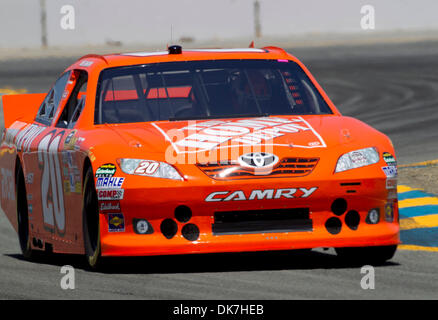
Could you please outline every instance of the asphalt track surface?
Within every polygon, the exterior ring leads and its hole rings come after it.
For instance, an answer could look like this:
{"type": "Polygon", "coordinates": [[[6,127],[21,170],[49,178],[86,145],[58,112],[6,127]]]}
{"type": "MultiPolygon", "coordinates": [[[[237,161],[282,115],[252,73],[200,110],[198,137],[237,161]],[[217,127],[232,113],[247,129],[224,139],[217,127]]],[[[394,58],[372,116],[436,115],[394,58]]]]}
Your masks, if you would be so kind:
{"type": "MultiPolygon", "coordinates": [[[[110,267],[103,272],[95,273],[87,271],[81,257],[60,255],[34,262],[24,261],[21,256],[17,236],[4,215],[0,213],[0,299],[234,299],[438,299],[438,252],[399,250],[391,261],[375,268],[375,290],[362,290],[360,283],[362,276],[360,266],[340,262],[331,249],[327,251],[317,250],[307,253],[275,252],[112,259],[110,267]],[[63,275],[60,271],[63,265],[75,266],[76,289],[72,290],[62,290],[59,284],[63,275]]],[[[434,159],[438,159],[438,43],[401,44],[346,47],[288,49],[305,63],[343,114],[359,118],[390,136],[395,146],[399,163],[403,164],[434,159]]],[[[0,61],[0,88],[7,87],[26,90],[30,92],[46,92],[56,77],[75,59],[69,58],[0,61]]]]}

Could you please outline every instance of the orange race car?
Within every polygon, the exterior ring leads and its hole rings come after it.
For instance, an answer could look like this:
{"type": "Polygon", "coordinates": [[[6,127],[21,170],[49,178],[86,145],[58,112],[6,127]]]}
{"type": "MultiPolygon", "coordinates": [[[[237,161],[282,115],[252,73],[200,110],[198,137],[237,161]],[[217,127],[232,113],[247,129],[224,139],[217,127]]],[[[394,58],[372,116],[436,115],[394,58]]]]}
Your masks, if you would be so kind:
{"type": "Polygon", "coordinates": [[[170,46],[167,51],[84,56],[65,70],[47,94],[3,95],[4,124],[0,154],[1,183],[1,207],[17,232],[23,255],[29,259],[38,251],[85,254],[91,267],[97,267],[104,257],[299,249],[334,246],[339,256],[371,262],[383,262],[393,257],[399,242],[397,186],[397,166],[393,145],[388,137],[356,119],[342,116],[309,72],[298,59],[276,47],[233,49],[183,49],[179,46],[170,46]]]}

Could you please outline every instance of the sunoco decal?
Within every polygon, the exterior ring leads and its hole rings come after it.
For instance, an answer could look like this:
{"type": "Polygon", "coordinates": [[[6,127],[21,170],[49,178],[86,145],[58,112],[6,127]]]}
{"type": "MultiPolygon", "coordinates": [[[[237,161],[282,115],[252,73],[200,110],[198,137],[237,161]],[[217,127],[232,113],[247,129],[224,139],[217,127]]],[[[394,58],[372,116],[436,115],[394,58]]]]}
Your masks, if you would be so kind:
{"type": "Polygon", "coordinates": [[[387,203],[385,206],[385,220],[389,222],[393,222],[394,218],[394,213],[393,204],[391,203],[387,203]]]}
{"type": "Polygon", "coordinates": [[[121,213],[111,213],[109,214],[108,215],[108,220],[109,232],[121,232],[125,231],[125,226],[124,215],[121,213]]]}

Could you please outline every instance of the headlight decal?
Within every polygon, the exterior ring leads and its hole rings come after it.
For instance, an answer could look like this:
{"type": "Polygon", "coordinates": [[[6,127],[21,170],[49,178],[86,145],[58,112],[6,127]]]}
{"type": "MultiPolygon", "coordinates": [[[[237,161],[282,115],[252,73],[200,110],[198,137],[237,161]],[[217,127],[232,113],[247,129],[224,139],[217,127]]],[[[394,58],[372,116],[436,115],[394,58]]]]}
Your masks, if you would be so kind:
{"type": "Polygon", "coordinates": [[[380,159],[378,151],[375,147],[369,147],[371,148],[366,148],[352,151],[344,154],[338,159],[336,167],[335,172],[342,172],[348,170],[362,167],[377,163],[380,159]]]}
{"type": "Polygon", "coordinates": [[[118,159],[118,162],[122,171],[127,174],[138,175],[150,177],[162,178],[176,180],[183,180],[182,176],[179,173],[173,166],[166,163],[152,160],[138,159],[128,159],[124,158],[122,159],[118,159]]]}

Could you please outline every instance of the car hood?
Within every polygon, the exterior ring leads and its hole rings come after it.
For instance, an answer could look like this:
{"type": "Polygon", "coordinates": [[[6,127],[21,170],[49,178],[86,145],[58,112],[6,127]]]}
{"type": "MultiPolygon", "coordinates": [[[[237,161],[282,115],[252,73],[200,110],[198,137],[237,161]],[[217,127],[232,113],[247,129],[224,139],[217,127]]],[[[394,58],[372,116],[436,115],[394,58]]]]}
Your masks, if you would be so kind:
{"type": "Polygon", "coordinates": [[[354,118],[335,115],[310,115],[306,116],[276,116],[266,117],[179,121],[163,121],[118,125],[111,126],[124,141],[124,143],[132,147],[138,147],[148,153],[157,153],[163,156],[175,156],[189,154],[209,153],[216,152],[220,156],[220,160],[235,158],[236,154],[224,150],[238,149],[234,147],[239,145],[239,155],[246,151],[271,152],[276,154],[280,157],[286,154],[290,156],[296,154],[313,156],[324,154],[329,149],[363,140],[369,140],[374,135],[382,135],[376,130],[354,118]]]}

